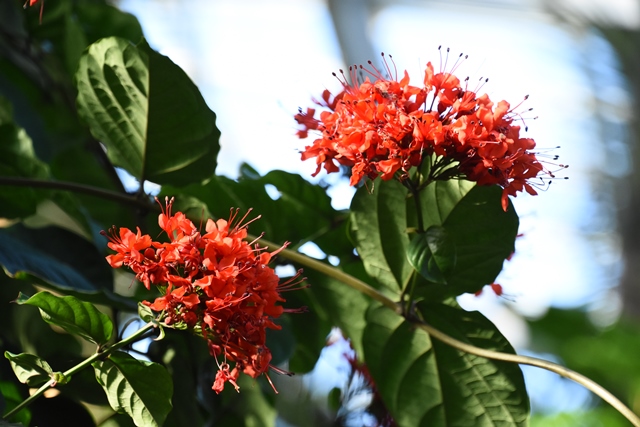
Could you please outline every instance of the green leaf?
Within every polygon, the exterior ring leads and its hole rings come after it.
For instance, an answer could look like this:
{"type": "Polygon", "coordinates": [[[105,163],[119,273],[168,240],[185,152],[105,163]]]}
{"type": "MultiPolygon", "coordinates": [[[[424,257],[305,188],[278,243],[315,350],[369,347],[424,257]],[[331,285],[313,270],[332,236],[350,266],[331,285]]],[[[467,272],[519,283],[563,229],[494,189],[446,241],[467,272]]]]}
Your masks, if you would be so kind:
{"type": "MultiPolygon", "coordinates": [[[[349,338],[354,349],[360,354],[362,349],[362,335],[366,325],[365,315],[371,300],[366,296],[341,282],[308,268],[305,272],[311,287],[307,291],[310,312],[326,321],[331,325],[339,327],[345,336],[349,338]]],[[[367,277],[360,262],[349,263],[343,262],[339,267],[348,274],[366,281],[367,277]]]]}
{"type": "Polygon", "coordinates": [[[136,17],[111,5],[98,2],[84,3],[86,2],[74,2],[75,11],[78,19],[84,27],[86,36],[89,40],[92,43],[103,37],[116,36],[124,38],[136,43],[142,39],[143,35],[141,27],[136,17]]]}
{"type": "Polygon", "coordinates": [[[517,214],[511,203],[506,213],[501,206],[502,189],[496,186],[476,186],[463,195],[455,189],[456,196],[441,197],[434,200],[421,196],[436,205],[440,205],[446,208],[440,209],[434,224],[426,224],[427,232],[414,236],[407,253],[412,266],[427,280],[416,289],[418,295],[430,301],[438,300],[442,301],[448,297],[477,292],[485,285],[493,283],[502,269],[504,261],[513,253],[519,223],[517,214]],[[444,217],[444,222],[438,223],[444,217]]]}
{"type": "MultiPolygon", "coordinates": [[[[325,190],[306,181],[298,175],[280,171],[273,171],[262,177],[245,164],[243,168],[244,173],[238,182],[222,176],[215,176],[206,185],[192,185],[180,188],[164,186],[160,196],[176,196],[176,202],[186,197],[197,199],[206,205],[205,216],[208,212],[217,218],[229,218],[229,208],[239,207],[244,213],[250,208],[254,208],[247,221],[260,215],[260,220],[250,226],[250,233],[257,235],[263,230],[267,239],[274,242],[290,241],[295,245],[330,235],[335,232],[342,232],[341,228],[346,215],[333,209],[325,190]],[[281,195],[276,201],[271,198],[265,189],[265,185],[272,185],[281,195]]],[[[322,246],[331,254],[344,249],[344,238],[326,242],[322,246]]],[[[192,203],[192,218],[197,219],[202,217],[202,208],[192,203]]]]}
{"type": "Polygon", "coordinates": [[[32,354],[25,353],[15,354],[5,350],[5,356],[10,362],[12,368],[16,376],[21,383],[24,383],[31,387],[39,387],[51,379],[53,374],[53,371],[47,362],[32,354]]]}
{"type": "MultiPolygon", "coordinates": [[[[47,165],[37,158],[31,140],[24,130],[14,123],[12,117],[12,108],[7,100],[0,97],[0,149],[0,176],[42,179],[48,178],[49,173],[47,165]]],[[[29,216],[35,212],[37,204],[48,195],[50,191],[26,187],[3,186],[0,195],[0,217],[9,218],[16,218],[29,216]]]]}
{"type": "Polygon", "coordinates": [[[125,169],[140,181],[149,180],[160,184],[183,185],[202,182],[214,174],[219,146],[219,131],[215,125],[215,114],[209,109],[197,88],[184,72],[168,58],[154,51],[144,42],[137,47],[124,39],[112,37],[102,39],[91,45],[81,58],[76,78],[78,90],[78,112],[88,124],[93,135],[106,145],[109,158],[114,164],[125,169]]]}
{"type": "Polygon", "coordinates": [[[458,295],[467,292],[475,292],[479,290],[485,285],[493,282],[502,269],[504,261],[515,251],[515,239],[518,231],[519,221],[513,205],[509,204],[509,209],[505,212],[501,206],[502,189],[496,186],[476,186],[459,202],[446,219],[443,225],[451,241],[445,241],[444,245],[455,246],[455,267],[445,276],[448,284],[452,286],[454,294],[458,295]]]}
{"type": "Polygon", "coordinates": [[[131,417],[136,425],[148,427],[161,426],[172,408],[171,399],[173,392],[173,387],[170,375],[162,365],[156,363],[137,360],[127,353],[116,351],[109,356],[107,360],[94,362],[93,365],[97,379],[104,389],[112,408],[117,412],[125,412],[131,417]]]}
{"type": "Polygon", "coordinates": [[[205,407],[213,403],[210,392],[215,373],[215,363],[201,337],[179,331],[168,329],[165,339],[160,341],[154,340],[150,345],[146,355],[154,361],[161,362],[171,376],[173,385],[172,402],[172,408],[164,425],[180,427],[187,419],[195,426],[201,426],[205,424],[201,404],[206,400],[205,407]]]}
{"type": "MultiPolygon", "coordinates": [[[[292,320],[289,316],[283,316],[273,321],[282,328],[278,330],[266,329],[266,344],[271,352],[272,357],[271,364],[277,366],[287,362],[293,354],[296,342],[292,329],[292,320]]],[[[293,321],[297,321],[299,319],[294,319],[293,321]]]]}
{"type": "Polygon", "coordinates": [[[256,386],[255,381],[246,375],[240,375],[238,382],[241,389],[240,394],[229,388],[222,393],[225,400],[225,407],[231,409],[221,415],[216,421],[216,427],[231,427],[240,426],[265,427],[276,427],[277,412],[269,398],[269,395],[256,386]]]}
{"type": "Polygon", "coordinates": [[[82,28],[76,17],[69,13],[64,17],[64,23],[61,27],[63,28],[63,35],[64,57],[67,71],[71,76],[76,71],[81,54],[88,44],[82,28]]]}
{"type": "MultiPolygon", "coordinates": [[[[97,155],[83,146],[76,146],[59,152],[49,164],[53,176],[58,180],[78,183],[113,191],[122,191],[114,183],[111,176],[107,174],[105,167],[111,166],[99,163],[97,155]]],[[[114,224],[126,224],[131,223],[131,215],[128,209],[112,201],[103,199],[88,195],[75,193],[73,198],[81,202],[83,212],[88,212],[91,218],[100,225],[93,225],[100,229],[106,229],[114,224]]],[[[69,195],[71,193],[60,193],[69,195]]]]}
{"type": "Polygon", "coordinates": [[[105,344],[110,340],[113,333],[113,325],[109,317],[97,310],[92,304],[84,302],[72,296],[57,297],[47,292],[40,292],[29,298],[25,294],[21,294],[16,301],[19,304],[25,304],[35,306],[39,308],[43,319],[47,322],[61,327],[71,334],[76,334],[86,339],[99,345],[105,344]]]}
{"type": "Polygon", "coordinates": [[[19,278],[35,277],[62,290],[74,290],[88,292],[98,292],[98,288],[75,269],[67,264],[27,244],[13,236],[5,230],[0,230],[0,264],[10,277],[19,278]]]}
{"type": "Polygon", "coordinates": [[[300,313],[285,313],[285,316],[289,317],[289,321],[292,332],[295,338],[295,346],[293,354],[288,363],[288,369],[296,374],[300,374],[310,372],[315,366],[322,350],[326,345],[327,338],[333,325],[326,316],[322,317],[315,310],[315,304],[317,304],[317,295],[314,296],[318,284],[314,281],[314,290],[308,289],[301,289],[294,292],[288,292],[286,296],[287,301],[284,305],[289,308],[311,307],[308,311],[300,313]]]}
{"type": "Polygon", "coordinates": [[[449,274],[454,269],[456,261],[456,254],[455,245],[443,227],[433,225],[424,233],[419,233],[413,238],[407,251],[407,255],[412,266],[425,278],[430,281],[435,283],[446,284],[445,274],[449,274]]]}
{"type": "MultiPolygon", "coordinates": [[[[420,205],[423,218],[424,230],[428,229],[431,225],[443,225],[450,214],[460,201],[470,191],[475,187],[475,183],[460,179],[452,179],[443,181],[435,181],[426,186],[420,193],[420,205]]],[[[415,204],[414,200],[407,200],[407,208],[409,218],[415,218],[415,204]]],[[[415,225],[415,219],[409,222],[415,225]]]]}
{"type": "MultiPolygon", "coordinates": [[[[472,427],[527,426],[529,407],[523,378],[518,365],[492,361],[461,352],[431,338],[425,331],[417,328],[387,308],[375,306],[367,314],[367,326],[364,332],[364,358],[384,402],[394,419],[402,427],[425,426],[433,427],[466,426],[472,427]]],[[[507,341],[488,320],[478,313],[469,313],[453,307],[442,305],[423,306],[421,310],[427,322],[456,339],[479,347],[514,353],[507,341]]]]}
{"type": "Polygon", "coordinates": [[[407,206],[406,202],[407,190],[396,180],[389,181],[376,181],[375,188],[371,194],[365,186],[358,189],[352,201],[351,208],[351,233],[354,244],[363,262],[368,274],[394,293],[398,293],[407,285],[412,269],[406,255],[409,244],[409,238],[407,234],[407,206]]]}

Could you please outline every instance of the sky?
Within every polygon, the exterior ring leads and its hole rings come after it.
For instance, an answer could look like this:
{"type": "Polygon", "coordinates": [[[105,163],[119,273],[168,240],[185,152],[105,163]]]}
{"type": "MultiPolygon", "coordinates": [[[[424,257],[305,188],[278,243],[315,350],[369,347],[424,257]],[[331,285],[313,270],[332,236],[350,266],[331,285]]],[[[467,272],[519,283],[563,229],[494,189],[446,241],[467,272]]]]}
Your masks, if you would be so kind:
{"type": "MultiPolygon", "coordinates": [[[[455,57],[461,52],[470,56],[456,71],[456,75],[490,79],[482,89],[495,101],[504,99],[514,105],[530,94],[523,108],[534,110],[524,114],[529,137],[536,140],[541,153],[561,156],[557,162],[570,165],[551,186],[536,196],[521,195],[513,201],[522,221],[515,254],[498,279],[510,302],[485,291],[481,297],[464,296],[459,300],[466,309],[479,309],[495,322],[516,348],[527,348],[527,327],[520,316],[539,317],[551,306],[568,307],[588,306],[597,322],[605,325],[615,320],[621,306],[615,288],[622,266],[620,247],[612,212],[596,195],[610,176],[624,177],[631,165],[622,163],[611,168],[611,150],[620,158],[628,154],[621,137],[611,137],[606,146],[599,141],[600,123],[594,118],[598,108],[611,105],[605,120],[624,124],[624,119],[613,106],[629,103],[610,48],[595,34],[579,33],[532,7],[533,2],[521,2],[528,7],[505,10],[431,1],[427,9],[395,5],[380,9],[367,23],[372,50],[392,53],[399,70],[407,69],[414,82],[419,83],[427,60],[439,65],[438,45],[447,46],[455,57]]],[[[296,124],[292,118],[299,107],[305,108],[326,88],[337,90],[341,86],[330,73],[344,67],[328,9],[323,1],[315,0],[215,0],[169,0],[157,1],[123,0],[119,7],[138,16],[150,45],[172,59],[194,80],[217,115],[217,124],[222,133],[218,173],[236,178],[240,164],[245,161],[262,173],[276,168],[298,173],[316,183],[320,179],[333,184],[330,193],[336,208],[347,208],[353,191],[344,180],[322,174],[314,180],[310,176],[315,169],[313,161],[301,163],[299,151],[309,142],[295,138],[296,124]]],[[[574,408],[585,403],[587,398],[576,389],[555,387],[552,382],[530,383],[529,387],[540,387],[539,393],[565,393],[559,400],[574,408]]]]}

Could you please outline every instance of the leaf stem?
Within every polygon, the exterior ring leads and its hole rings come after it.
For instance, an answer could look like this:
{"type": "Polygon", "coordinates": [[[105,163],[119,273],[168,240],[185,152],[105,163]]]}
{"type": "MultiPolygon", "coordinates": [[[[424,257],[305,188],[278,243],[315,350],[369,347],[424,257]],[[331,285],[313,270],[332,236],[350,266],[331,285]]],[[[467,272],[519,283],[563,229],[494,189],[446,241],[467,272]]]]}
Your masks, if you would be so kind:
{"type": "MultiPolygon", "coordinates": [[[[156,322],[150,322],[129,336],[118,342],[101,350],[98,351],[86,359],[63,373],[63,377],[68,378],[90,365],[94,362],[129,344],[140,340],[148,331],[157,326],[156,322]]],[[[50,388],[55,386],[56,381],[52,378],[35,392],[30,396],[2,417],[8,419],[30,404],[47,390],[50,388]]]]}
{"type": "Polygon", "coordinates": [[[29,178],[8,176],[0,176],[0,186],[12,186],[38,188],[46,188],[64,190],[78,193],[82,193],[118,202],[140,208],[147,209],[152,208],[153,204],[135,196],[121,193],[87,185],[70,182],[60,181],[45,180],[29,178]]]}
{"type": "MultiPolygon", "coordinates": [[[[615,396],[597,383],[585,376],[558,364],[541,359],[522,355],[503,353],[474,346],[455,339],[419,319],[407,318],[414,324],[425,331],[432,337],[458,350],[484,358],[533,366],[556,373],[583,386],[607,402],[619,412],[636,427],[640,427],[640,418],[615,396]]],[[[402,314],[401,308],[392,300],[367,284],[331,266],[289,249],[283,249],[279,255],[290,260],[323,273],[369,296],[398,313],[402,314]]],[[[278,250],[280,246],[261,239],[260,241],[272,250],[278,250]]]]}
{"type": "MultiPolygon", "coordinates": [[[[332,266],[314,259],[295,251],[286,248],[281,250],[278,254],[283,257],[292,261],[308,267],[342,282],[381,303],[399,314],[402,312],[400,306],[380,292],[366,283],[332,266]]],[[[260,238],[260,243],[264,245],[270,250],[274,251],[279,250],[281,246],[260,238]]],[[[257,236],[247,235],[248,240],[255,240],[257,236]]]]}

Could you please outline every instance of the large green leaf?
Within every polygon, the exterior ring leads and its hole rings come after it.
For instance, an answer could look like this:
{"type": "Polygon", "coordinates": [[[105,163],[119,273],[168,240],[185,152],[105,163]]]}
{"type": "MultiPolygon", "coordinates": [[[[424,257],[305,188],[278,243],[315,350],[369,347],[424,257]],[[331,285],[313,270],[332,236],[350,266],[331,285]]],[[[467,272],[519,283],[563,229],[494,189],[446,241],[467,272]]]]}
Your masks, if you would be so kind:
{"type": "Polygon", "coordinates": [[[162,425],[172,407],[171,400],[173,389],[171,377],[163,366],[156,363],[137,360],[127,353],[116,351],[109,356],[106,360],[94,362],[93,365],[97,379],[104,389],[109,400],[111,407],[117,412],[125,412],[132,418],[136,426],[154,427],[162,425]]]}
{"type": "Polygon", "coordinates": [[[418,290],[424,296],[453,296],[468,292],[476,292],[485,285],[493,282],[501,270],[504,261],[513,251],[518,228],[518,217],[512,204],[506,212],[501,208],[501,189],[496,186],[475,186],[458,201],[448,214],[442,225],[432,225],[423,233],[418,234],[413,238],[407,254],[412,265],[426,279],[446,286],[433,285],[430,289],[418,290]]]}
{"type": "Polygon", "coordinates": [[[370,193],[366,187],[362,187],[356,192],[351,205],[351,234],[356,248],[363,262],[368,274],[376,279],[394,293],[398,293],[407,285],[412,269],[406,255],[409,244],[409,238],[407,232],[407,190],[396,180],[389,181],[376,181],[374,191],[370,193]]]}
{"type": "Polygon", "coordinates": [[[148,180],[161,184],[183,185],[204,181],[214,173],[219,145],[219,132],[215,124],[215,114],[209,109],[197,88],[184,72],[168,58],[154,51],[144,42],[137,47],[125,39],[110,37],[98,41],[91,45],[81,58],[76,78],[78,90],[78,112],[88,124],[93,135],[106,145],[109,158],[116,165],[124,168],[140,181],[148,180]]]}
{"type": "MultiPolygon", "coordinates": [[[[411,324],[387,308],[375,306],[369,310],[363,339],[365,360],[385,405],[400,427],[426,426],[433,427],[500,427],[527,426],[529,406],[522,375],[518,365],[492,361],[461,352],[437,341],[431,339],[427,333],[411,324]]],[[[422,308],[421,312],[429,323],[458,340],[484,348],[513,352],[507,341],[488,320],[478,313],[469,313],[459,309],[443,305],[429,305],[422,308]]]]}
{"type": "Polygon", "coordinates": [[[91,304],[80,300],[72,296],[57,297],[47,292],[40,292],[29,298],[21,293],[16,302],[20,304],[25,304],[35,306],[39,308],[43,319],[47,322],[61,327],[71,334],[79,335],[84,338],[99,345],[105,344],[110,340],[113,333],[113,325],[109,317],[99,311],[91,304]]]}

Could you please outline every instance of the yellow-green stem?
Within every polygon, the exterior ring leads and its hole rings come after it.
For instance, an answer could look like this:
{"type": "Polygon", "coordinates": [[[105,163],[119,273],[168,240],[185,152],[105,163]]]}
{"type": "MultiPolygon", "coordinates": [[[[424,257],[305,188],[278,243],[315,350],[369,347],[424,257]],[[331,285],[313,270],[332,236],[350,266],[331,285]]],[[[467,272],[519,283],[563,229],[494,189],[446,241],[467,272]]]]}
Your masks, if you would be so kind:
{"type": "MultiPolygon", "coordinates": [[[[151,329],[157,325],[152,322],[147,324],[126,338],[102,350],[98,351],[91,356],[81,362],[63,373],[63,377],[70,378],[76,373],[90,365],[94,362],[107,356],[114,351],[140,339],[151,329]]],[[[56,384],[55,380],[51,379],[30,396],[2,417],[8,419],[30,404],[47,390],[56,384]]]]}
{"type": "MultiPolygon", "coordinates": [[[[419,328],[424,330],[432,337],[452,347],[464,352],[489,359],[534,366],[556,373],[563,377],[570,379],[580,384],[607,402],[629,420],[633,426],[640,427],[640,418],[615,396],[594,381],[572,370],[552,362],[537,358],[493,351],[473,346],[455,339],[424,322],[416,319],[410,321],[419,328]]],[[[402,314],[400,306],[380,292],[363,282],[330,265],[326,264],[294,251],[284,249],[278,254],[282,257],[325,274],[373,298],[397,313],[402,314]]],[[[259,241],[271,250],[278,250],[280,246],[262,239],[259,241]]]]}
{"type": "MultiPolygon", "coordinates": [[[[326,275],[334,278],[346,284],[356,290],[380,302],[384,305],[398,313],[402,313],[400,306],[384,295],[364,282],[332,266],[309,257],[303,254],[288,249],[284,249],[278,254],[283,257],[292,261],[311,268],[326,275]]],[[[260,238],[260,243],[273,251],[280,249],[281,246],[260,238]]],[[[258,238],[248,234],[247,239],[252,241],[258,238]]]]}

